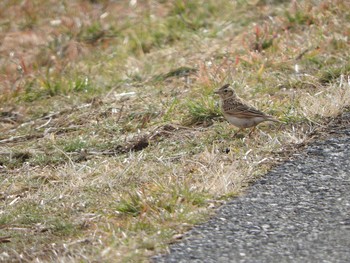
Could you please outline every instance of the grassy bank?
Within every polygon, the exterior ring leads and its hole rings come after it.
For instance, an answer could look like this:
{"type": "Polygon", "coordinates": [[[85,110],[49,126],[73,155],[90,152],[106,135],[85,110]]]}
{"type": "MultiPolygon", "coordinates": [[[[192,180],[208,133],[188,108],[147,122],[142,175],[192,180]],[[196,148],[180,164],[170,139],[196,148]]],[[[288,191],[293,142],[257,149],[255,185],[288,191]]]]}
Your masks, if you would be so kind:
{"type": "Polygon", "coordinates": [[[214,208],[230,197],[238,195],[252,182],[281,160],[285,160],[320,133],[334,118],[348,107],[350,99],[349,66],[350,4],[346,1],[231,1],[227,0],[163,1],[51,1],[37,0],[33,1],[1,1],[0,9],[0,261],[70,262],[74,261],[133,262],[147,261],[148,256],[166,251],[167,244],[181,238],[181,233],[210,216],[214,208]],[[235,129],[224,120],[217,105],[218,99],[212,92],[225,83],[234,83],[237,93],[251,104],[283,121],[282,125],[262,124],[251,138],[244,133],[234,138],[235,129]]]}

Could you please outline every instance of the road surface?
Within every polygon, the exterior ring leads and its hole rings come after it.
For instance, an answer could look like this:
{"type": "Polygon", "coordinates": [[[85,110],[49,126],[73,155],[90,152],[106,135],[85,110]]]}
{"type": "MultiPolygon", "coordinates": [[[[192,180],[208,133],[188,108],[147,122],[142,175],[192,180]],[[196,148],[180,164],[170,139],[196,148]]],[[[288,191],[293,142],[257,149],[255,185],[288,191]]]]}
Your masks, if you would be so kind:
{"type": "Polygon", "coordinates": [[[182,241],[170,246],[170,254],[157,256],[152,258],[152,262],[206,262],[257,262],[262,263],[281,262],[327,262],[331,263],[342,262],[350,262],[350,113],[344,113],[341,122],[330,127],[328,137],[312,144],[290,161],[285,162],[272,170],[265,176],[252,185],[245,194],[229,202],[218,210],[217,215],[205,224],[197,226],[187,233],[182,241]]]}

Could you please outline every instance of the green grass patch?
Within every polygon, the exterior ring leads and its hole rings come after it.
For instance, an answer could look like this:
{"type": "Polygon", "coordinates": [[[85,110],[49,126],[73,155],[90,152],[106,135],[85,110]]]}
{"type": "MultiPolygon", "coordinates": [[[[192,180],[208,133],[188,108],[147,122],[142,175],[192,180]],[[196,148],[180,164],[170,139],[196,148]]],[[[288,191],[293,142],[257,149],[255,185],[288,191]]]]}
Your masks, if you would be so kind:
{"type": "Polygon", "coordinates": [[[188,115],[184,118],[183,123],[185,125],[191,125],[203,123],[209,121],[211,121],[213,118],[218,117],[222,115],[219,107],[217,103],[217,100],[215,100],[210,96],[203,96],[196,100],[188,100],[186,104],[184,105],[187,107],[188,111],[188,115]]]}

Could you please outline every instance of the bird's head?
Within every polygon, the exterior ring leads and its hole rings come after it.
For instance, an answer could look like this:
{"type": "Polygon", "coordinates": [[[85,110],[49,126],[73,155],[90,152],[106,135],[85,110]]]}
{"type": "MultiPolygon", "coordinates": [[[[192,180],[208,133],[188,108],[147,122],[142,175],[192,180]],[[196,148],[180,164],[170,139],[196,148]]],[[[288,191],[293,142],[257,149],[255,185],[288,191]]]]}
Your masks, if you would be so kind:
{"type": "Polygon", "coordinates": [[[231,86],[230,88],[230,84],[226,84],[219,89],[214,92],[214,93],[218,95],[223,99],[229,98],[235,96],[236,96],[234,89],[231,86]]]}

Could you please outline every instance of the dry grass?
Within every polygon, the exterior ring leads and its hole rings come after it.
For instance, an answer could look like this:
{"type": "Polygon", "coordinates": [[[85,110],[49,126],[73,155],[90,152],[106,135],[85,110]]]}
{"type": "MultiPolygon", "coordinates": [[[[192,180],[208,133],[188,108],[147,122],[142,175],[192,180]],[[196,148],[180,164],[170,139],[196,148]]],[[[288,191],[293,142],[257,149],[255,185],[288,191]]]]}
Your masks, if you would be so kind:
{"type": "Polygon", "coordinates": [[[0,261],[68,262],[85,261],[122,262],[144,262],[152,254],[166,251],[166,244],[175,240],[192,225],[203,221],[212,214],[211,210],[228,197],[238,195],[252,182],[281,160],[287,160],[299,145],[304,145],[325,128],[332,119],[348,108],[350,99],[349,28],[350,7],[348,1],[254,1],[123,1],[86,1],[80,0],[64,2],[38,0],[34,1],[1,1],[0,6],[0,198],[0,261]],[[257,107],[283,121],[284,125],[262,124],[253,137],[232,137],[235,131],[221,116],[213,90],[225,83],[234,83],[239,95],[257,107]]]}

